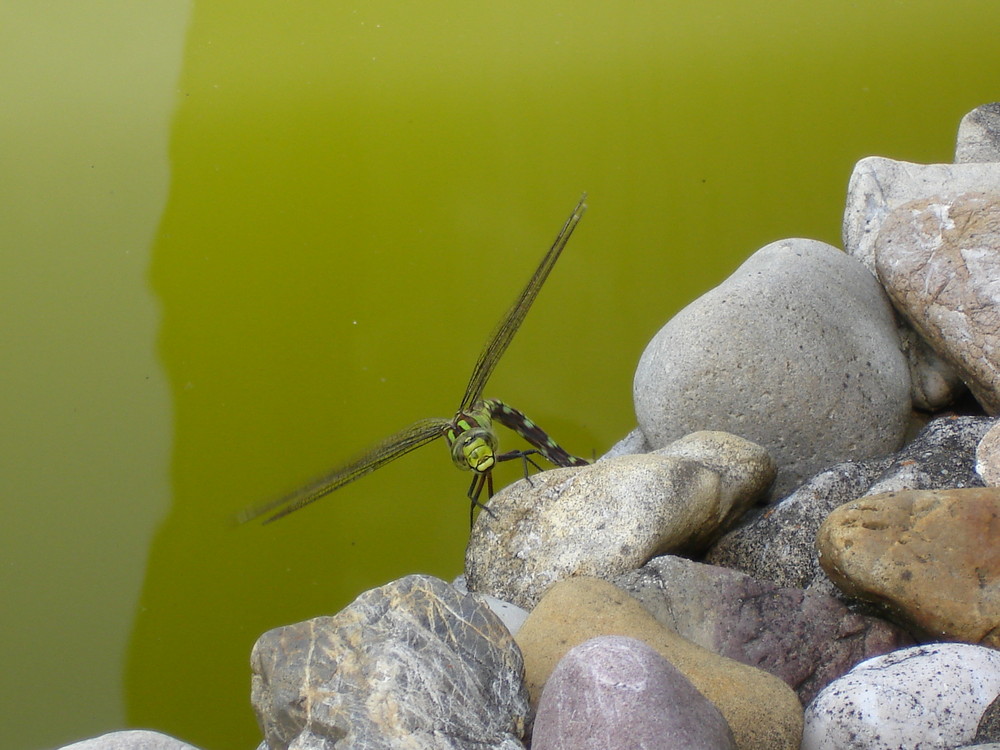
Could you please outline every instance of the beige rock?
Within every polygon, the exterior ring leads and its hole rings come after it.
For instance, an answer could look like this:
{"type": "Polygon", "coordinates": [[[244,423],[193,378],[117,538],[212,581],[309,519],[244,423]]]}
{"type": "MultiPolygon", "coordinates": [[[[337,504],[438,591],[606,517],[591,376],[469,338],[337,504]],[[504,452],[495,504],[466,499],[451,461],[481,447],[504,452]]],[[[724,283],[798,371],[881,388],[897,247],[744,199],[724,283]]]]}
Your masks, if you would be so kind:
{"type": "Polygon", "coordinates": [[[774,467],[766,451],[754,443],[726,433],[708,432],[692,434],[653,454],[630,455],[601,461],[589,467],[550,470],[514,484],[491,498],[488,512],[481,512],[470,535],[465,568],[468,588],[530,609],[553,583],[568,577],[585,575],[609,579],[640,566],[658,553],[700,550],[736,520],[767,488],[774,476],[774,467]]]}
{"type": "Polygon", "coordinates": [[[828,575],[848,595],[880,604],[918,635],[933,639],[965,641],[1000,648],[1000,515],[1000,488],[968,488],[936,491],[905,491],[869,496],[842,506],[829,515],[817,534],[820,563],[828,575]]]}
{"type": "Polygon", "coordinates": [[[899,206],[885,221],[876,240],[875,257],[877,273],[896,307],[931,346],[956,369],[982,405],[991,414],[1000,413],[1000,194],[967,193],[952,199],[937,197],[916,200],[899,206]]]}
{"type": "Polygon", "coordinates": [[[1000,487],[1000,422],[997,422],[983,437],[976,448],[975,459],[975,470],[980,477],[987,486],[1000,487]]]}
{"type": "Polygon", "coordinates": [[[797,750],[801,739],[803,710],[794,692],[781,680],[763,671],[717,655],[686,640],[662,625],[635,599],[611,584],[598,579],[581,577],[566,580],[553,586],[531,614],[515,638],[524,656],[526,681],[533,708],[537,706],[544,684],[560,659],[571,648],[591,638],[602,635],[623,635],[641,640],[656,650],[678,669],[716,706],[726,719],[741,750],[797,750]]]}

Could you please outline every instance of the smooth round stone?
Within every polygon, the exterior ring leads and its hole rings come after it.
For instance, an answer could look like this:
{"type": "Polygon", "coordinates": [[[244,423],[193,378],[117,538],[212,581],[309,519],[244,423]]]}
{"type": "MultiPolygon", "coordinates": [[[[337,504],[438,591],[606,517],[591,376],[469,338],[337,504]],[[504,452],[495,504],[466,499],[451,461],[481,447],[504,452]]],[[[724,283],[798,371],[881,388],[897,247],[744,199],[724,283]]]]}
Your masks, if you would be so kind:
{"type": "Polygon", "coordinates": [[[689,750],[736,750],[731,731],[718,709],[696,690],[686,677],[651,647],[637,639],[613,635],[594,638],[571,649],[558,663],[543,691],[534,727],[532,750],[631,750],[636,747],[651,750],[682,748],[689,750]]]}
{"type": "Polygon", "coordinates": [[[902,442],[911,415],[909,367],[901,350],[892,308],[875,278],[860,262],[831,246],[808,238],[778,241],[757,251],[724,282],[683,309],[656,334],[643,353],[634,378],[634,402],[638,423],[652,448],[659,448],[689,433],[704,430],[727,431],[767,448],[779,469],[773,493],[780,497],[814,474],[842,461],[863,459],[896,451],[902,442]]]}
{"type": "Polygon", "coordinates": [[[897,750],[901,748],[950,749],[973,742],[981,716],[1000,690],[1000,652],[986,647],[954,643],[941,643],[912,647],[864,661],[824,689],[806,709],[805,726],[801,750],[897,750]]]}

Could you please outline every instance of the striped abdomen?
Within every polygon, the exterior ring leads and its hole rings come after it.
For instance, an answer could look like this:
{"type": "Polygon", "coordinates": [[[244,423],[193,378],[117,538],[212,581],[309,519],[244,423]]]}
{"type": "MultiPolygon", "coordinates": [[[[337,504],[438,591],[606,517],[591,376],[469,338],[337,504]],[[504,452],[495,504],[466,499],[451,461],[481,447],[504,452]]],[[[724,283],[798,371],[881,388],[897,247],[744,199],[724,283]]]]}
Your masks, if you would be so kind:
{"type": "Polygon", "coordinates": [[[544,431],[521,411],[501,401],[494,399],[487,399],[481,402],[492,419],[522,436],[526,441],[541,453],[544,458],[556,466],[565,467],[588,465],[588,461],[570,454],[556,442],[544,431]]]}

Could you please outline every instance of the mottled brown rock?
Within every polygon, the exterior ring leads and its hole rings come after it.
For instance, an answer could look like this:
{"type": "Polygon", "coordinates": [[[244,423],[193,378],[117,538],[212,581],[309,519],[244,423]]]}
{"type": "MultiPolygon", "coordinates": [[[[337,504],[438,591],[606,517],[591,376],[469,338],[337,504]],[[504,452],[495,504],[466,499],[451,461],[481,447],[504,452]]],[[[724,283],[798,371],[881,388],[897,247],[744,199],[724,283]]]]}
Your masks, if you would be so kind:
{"type": "Polygon", "coordinates": [[[885,219],[875,243],[875,263],[878,276],[896,307],[937,353],[954,367],[987,412],[994,415],[1000,412],[1000,194],[967,193],[954,197],[929,197],[902,204],[885,219]]]}
{"type": "Polygon", "coordinates": [[[411,575],[365,593],[335,616],[317,618],[264,633],[252,651],[252,702],[270,750],[346,747],[374,750],[406,747],[415,750],[469,750],[486,747],[520,750],[527,708],[520,653],[502,622],[477,597],[461,594],[448,584],[430,576],[411,575]]]}
{"type": "Polygon", "coordinates": [[[833,581],[848,595],[879,604],[913,631],[930,639],[963,641],[1000,648],[1000,513],[1000,488],[968,488],[952,490],[894,492],[866,497],[838,508],[826,519],[817,536],[821,565],[833,581]]]}
{"type": "Polygon", "coordinates": [[[543,687],[559,660],[574,646],[601,635],[622,635],[641,640],[653,648],[684,674],[704,696],[714,704],[726,719],[741,750],[797,750],[801,739],[803,711],[795,693],[779,679],[763,671],[717,655],[686,640],[663,626],[635,599],[606,581],[592,578],[571,578],[554,585],[546,594],[523,625],[516,638],[525,659],[525,678],[533,706],[537,706],[543,687]]]}
{"type": "Polygon", "coordinates": [[[776,470],[766,450],[748,440],[722,432],[702,432],[690,434],[652,454],[630,455],[601,461],[589,467],[550,470],[510,486],[492,498],[489,512],[479,514],[467,546],[465,571],[469,588],[530,609],[554,582],[573,576],[591,576],[608,579],[638,567],[655,555],[671,551],[697,552],[733,523],[768,488],[776,470]]]}

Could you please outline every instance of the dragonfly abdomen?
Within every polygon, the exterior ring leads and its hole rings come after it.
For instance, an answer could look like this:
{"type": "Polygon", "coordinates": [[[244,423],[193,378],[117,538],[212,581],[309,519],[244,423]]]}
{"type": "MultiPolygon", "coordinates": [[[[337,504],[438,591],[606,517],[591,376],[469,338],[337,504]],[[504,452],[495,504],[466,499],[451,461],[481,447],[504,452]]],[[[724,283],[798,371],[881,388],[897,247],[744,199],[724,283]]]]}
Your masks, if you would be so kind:
{"type": "Polygon", "coordinates": [[[588,461],[570,454],[535,423],[519,410],[497,399],[487,399],[482,402],[491,418],[520,435],[531,445],[540,452],[543,457],[555,466],[566,467],[588,465],[588,461]]]}

